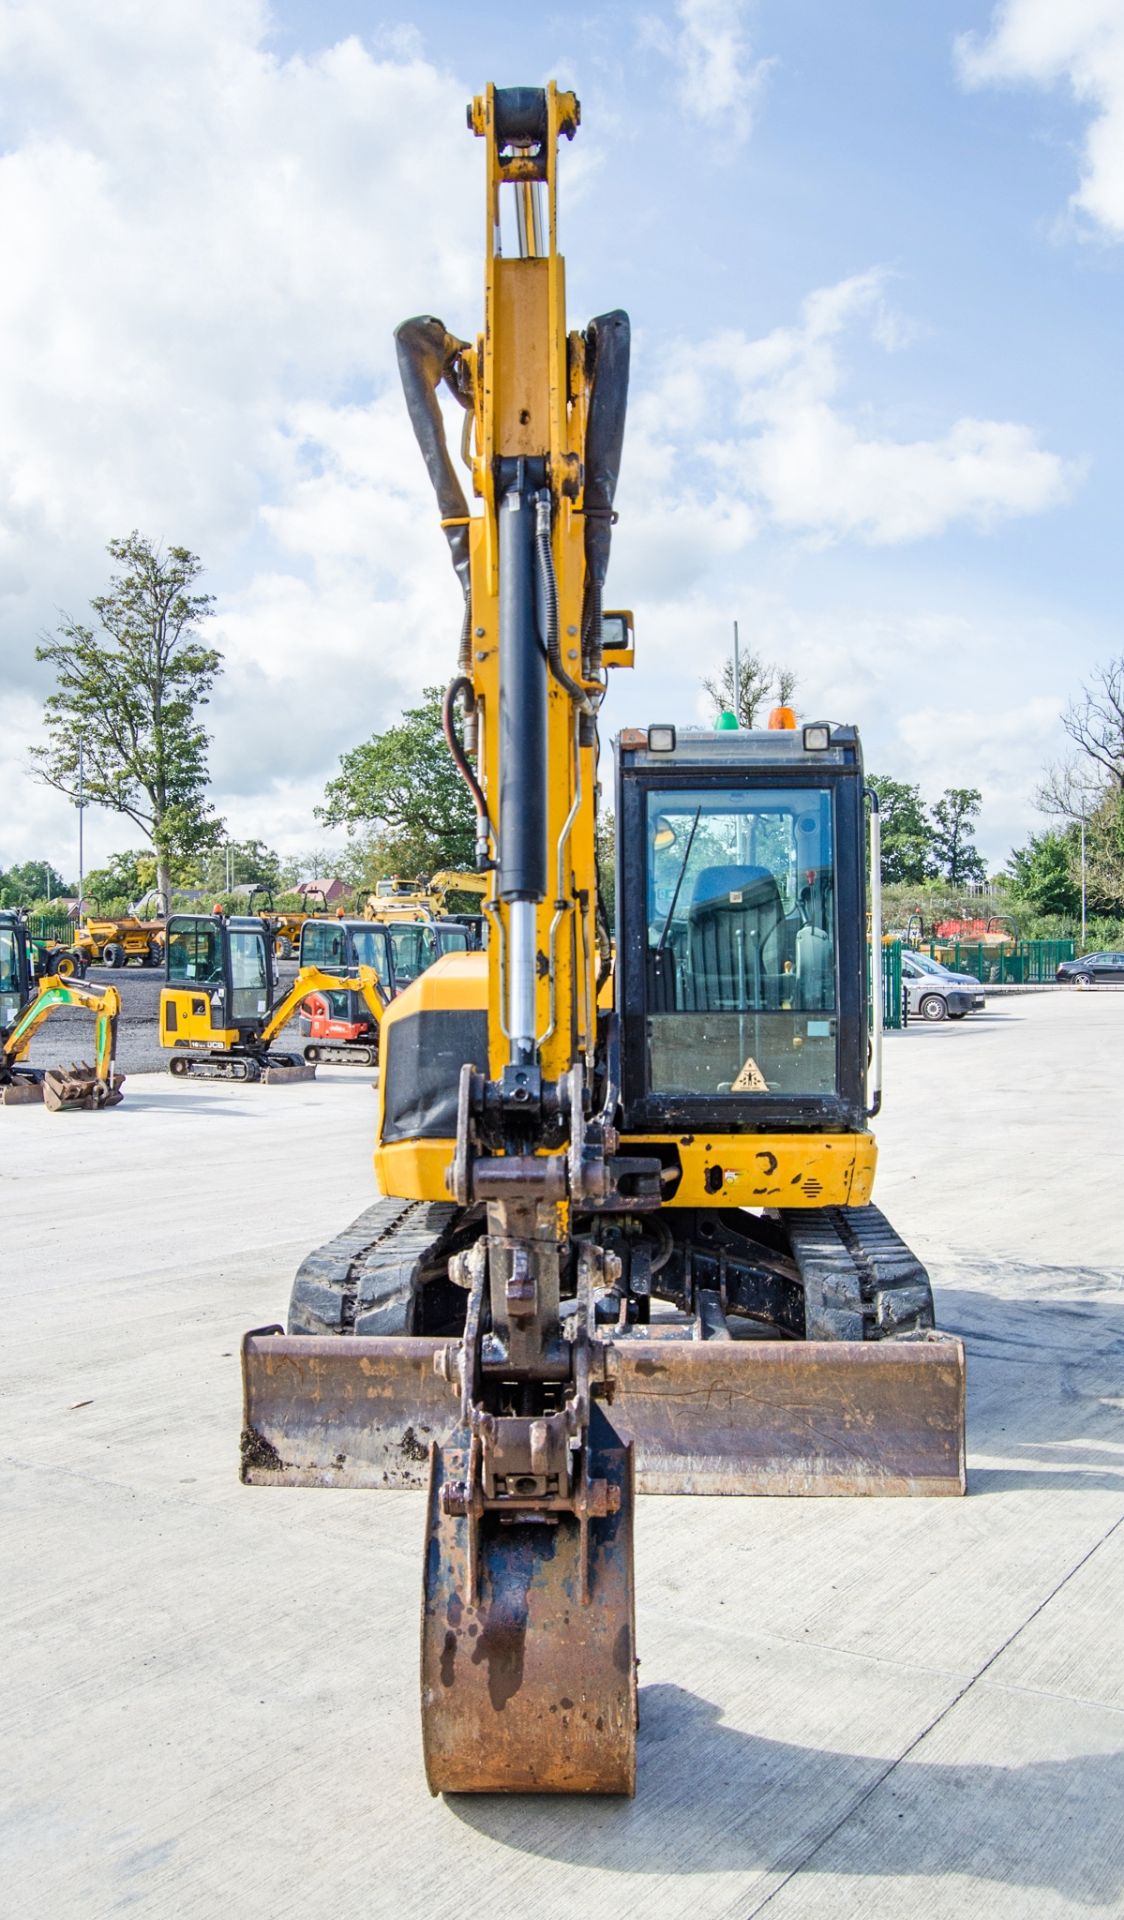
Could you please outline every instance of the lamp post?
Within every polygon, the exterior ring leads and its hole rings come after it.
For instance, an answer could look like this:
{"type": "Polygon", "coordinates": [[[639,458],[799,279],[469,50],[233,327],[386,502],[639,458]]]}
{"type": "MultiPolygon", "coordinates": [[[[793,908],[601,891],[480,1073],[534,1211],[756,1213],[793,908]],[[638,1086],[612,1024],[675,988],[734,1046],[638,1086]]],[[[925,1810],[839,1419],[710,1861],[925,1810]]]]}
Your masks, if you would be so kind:
{"type": "Polygon", "coordinates": [[[733,699],[732,704],[737,726],[741,727],[740,702],[740,667],[738,622],[734,620],[733,625],[733,699]]]}
{"type": "Polygon", "coordinates": [[[1083,812],[1080,818],[1081,893],[1081,952],[1085,953],[1087,936],[1087,892],[1086,869],[1086,817],[1083,812]]]}
{"type": "Polygon", "coordinates": [[[82,916],[84,897],[84,812],[86,803],[84,789],[84,738],[80,736],[78,751],[78,796],[77,800],[78,818],[78,896],[77,911],[79,922],[82,916]]]}

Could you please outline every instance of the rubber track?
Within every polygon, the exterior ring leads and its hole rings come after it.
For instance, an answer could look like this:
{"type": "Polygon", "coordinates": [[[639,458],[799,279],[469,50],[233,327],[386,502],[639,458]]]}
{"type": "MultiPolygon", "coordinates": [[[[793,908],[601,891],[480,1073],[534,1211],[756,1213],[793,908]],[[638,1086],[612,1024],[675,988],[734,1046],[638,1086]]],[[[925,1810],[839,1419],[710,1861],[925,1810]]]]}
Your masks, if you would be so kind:
{"type": "Polygon", "coordinates": [[[441,1259],[442,1244],[451,1237],[462,1211],[455,1203],[382,1199],[366,1210],[342,1233],[307,1256],[295,1276],[287,1328],[290,1333],[391,1335],[411,1332],[409,1321],[417,1280],[424,1268],[441,1259]]]}
{"type": "Polygon", "coordinates": [[[859,1208],[839,1207],[820,1211],[784,1210],[782,1215],[805,1294],[806,1335],[807,1339],[870,1340],[916,1336],[935,1325],[931,1285],[926,1271],[878,1208],[871,1205],[859,1208]]]}

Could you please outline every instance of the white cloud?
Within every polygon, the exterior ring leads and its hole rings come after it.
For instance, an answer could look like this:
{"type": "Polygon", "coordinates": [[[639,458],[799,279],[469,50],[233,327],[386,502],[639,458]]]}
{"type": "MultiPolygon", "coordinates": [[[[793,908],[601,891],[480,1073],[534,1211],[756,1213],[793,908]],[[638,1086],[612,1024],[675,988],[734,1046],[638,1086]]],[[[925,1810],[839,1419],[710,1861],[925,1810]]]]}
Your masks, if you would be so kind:
{"type": "Polygon", "coordinates": [[[1081,181],[1070,202],[1073,209],[1111,239],[1124,238],[1124,0],[1002,0],[988,35],[964,34],[955,43],[958,70],[965,86],[1032,84],[1046,89],[1065,82],[1077,102],[1089,110],[1091,117],[1085,138],[1081,181]]]}
{"type": "Polygon", "coordinates": [[[668,59],[675,69],[680,103],[685,114],[707,126],[730,148],[742,143],[750,131],[753,102],[771,63],[753,60],[745,23],[748,10],[744,0],[676,0],[674,25],[662,17],[644,16],[640,22],[641,40],[668,59]]]}
{"type": "MultiPolygon", "coordinates": [[[[215,634],[229,658],[212,706],[216,783],[247,793],[252,769],[285,782],[314,774],[317,793],[339,750],[393,715],[417,685],[418,658],[448,656],[460,600],[398,394],[391,330],[407,314],[446,300],[450,324],[472,328],[478,303],[477,217],[482,153],[464,132],[464,85],[420,58],[413,40],[385,42],[378,56],[352,38],[308,58],[271,52],[269,14],[256,0],[120,0],[96,10],[72,0],[46,6],[0,3],[0,104],[7,148],[0,157],[0,410],[0,672],[33,712],[47,680],[33,660],[33,641],[61,607],[79,616],[108,577],[105,540],[133,528],[198,550],[220,595],[215,634]]],[[[18,776],[9,786],[0,860],[19,858],[50,816],[64,845],[71,835],[70,810],[18,776]]],[[[4,758],[23,761],[9,728],[4,758]]]]}
{"type": "Polygon", "coordinates": [[[696,345],[679,344],[667,354],[662,371],[634,408],[629,454],[631,479],[636,439],[654,513],[668,470],[682,472],[693,451],[709,474],[717,523],[749,532],[765,524],[821,542],[849,537],[873,544],[899,543],[938,535],[959,521],[986,528],[1007,517],[1043,511],[1065,499],[1078,477],[1078,468],[1038,445],[1033,429],[1021,423],[962,417],[931,438],[899,439],[879,433],[868,417],[847,415],[839,396],[846,380],[840,342],[847,329],[862,325],[875,344],[892,351],[904,344],[910,330],[887,303],[885,275],[872,271],[815,292],[804,301],[799,322],[755,340],[728,330],[696,345]]]}

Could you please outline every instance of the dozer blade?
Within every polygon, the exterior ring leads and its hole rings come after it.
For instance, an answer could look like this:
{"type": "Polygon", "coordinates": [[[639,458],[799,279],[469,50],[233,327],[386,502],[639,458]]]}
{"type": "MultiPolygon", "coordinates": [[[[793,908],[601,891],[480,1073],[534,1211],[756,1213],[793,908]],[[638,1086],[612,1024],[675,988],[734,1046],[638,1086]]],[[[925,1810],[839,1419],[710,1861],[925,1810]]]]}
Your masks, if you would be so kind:
{"type": "Polygon", "coordinates": [[[284,1336],[281,1328],[268,1328],[246,1334],[243,1344],[244,1411],[241,1478],[248,1485],[423,1489],[427,1478],[431,1442],[445,1440],[456,1422],[456,1406],[447,1384],[434,1373],[434,1351],[445,1343],[430,1339],[361,1337],[284,1336]]]}
{"type": "MultiPolygon", "coordinates": [[[[617,1385],[610,1412],[614,1427],[634,1444],[638,1492],[764,1495],[947,1495],[965,1491],[965,1368],[962,1342],[949,1336],[931,1335],[918,1341],[846,1342],[699,1341],[638,1337],[616,1341],[617,1385]]],[[[448,1389],[433,1371],[433,1352],[445,1343],[435,1339],[295,1336],[265,1330],[247,1335],[243,1347],[245,1406],[242,1478],[249,1483],[364,1488],[424,1486],[427,1443],[447,1436],[455,1417],[448,1389]]]]}
{"type": "Polygon", "coordinates": [[[73,1062],[69,1068],[50,1068],[45,1071],[43,1085],[43,1099],[48,1111],[96,1110],[119,1104],[123,1098],[121,1090],[125,1076],[114,1071],[110,1080],[100,1080],[93,1066],[73,1062]]]}
{"type": "Polygon", "coordinates": [[[0,1083],[0,1105],[37,1104],[43,1102],[44,1096],[42,1077],[17,1075],[9,1080],[0,1083]]]}
{"type": "Polygon", "coordinates": [[[618,1383],[613,1405],[614,1423],[635,1443],[639,1492],[664,1494],[815,1495],[956,1495],[966,1491],[964,1345],[957,1339],[932,1333],[917,1341],[857,1343],[623,1340],[617,1343],[618,1383]]]}
{"type": "Polygon", "coordinates": [[[263,1084],[278,1084],[308,1082],[316,1078],[316,1067],[295,1056],[278,1059],[271,1058],[262,1066],[261,1079],[263,1084]]]}
{"type": "Polygon", "coordinates": [[[431,1462],[422,1618],[422,1725],[426,1773],[431,1792],[576,1792],[632,1795],[635,1789],[636,1681],[632,1539],[633,1498],[631,1452],[595,1407],[588,1440],[589,1472],[617,1490],[619,1511],[588,1522],[588,1576],[584,1598],[580,1526],[572,1514],[508,1518],[487,1511],[478,1520],[445,1512],[444,1488],[466,1482],[469,1455],[463,1428],[456,1444],[434,1448],[431,1462]]]}

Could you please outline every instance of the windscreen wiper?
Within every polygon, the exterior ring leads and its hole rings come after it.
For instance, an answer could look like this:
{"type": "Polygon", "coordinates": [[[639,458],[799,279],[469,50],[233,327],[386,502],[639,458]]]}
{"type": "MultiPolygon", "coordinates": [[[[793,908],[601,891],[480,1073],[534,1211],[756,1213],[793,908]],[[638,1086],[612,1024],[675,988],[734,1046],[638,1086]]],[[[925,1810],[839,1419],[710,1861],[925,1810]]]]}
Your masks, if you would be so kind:
{"type": "Polygon", "coordinates": [[[694,839],[701,814],[701,803],[696,809],[670,905],[655,951],[657,956],[663,951],[674,916],[694,839]]]}

